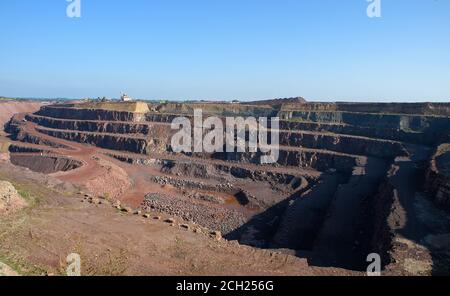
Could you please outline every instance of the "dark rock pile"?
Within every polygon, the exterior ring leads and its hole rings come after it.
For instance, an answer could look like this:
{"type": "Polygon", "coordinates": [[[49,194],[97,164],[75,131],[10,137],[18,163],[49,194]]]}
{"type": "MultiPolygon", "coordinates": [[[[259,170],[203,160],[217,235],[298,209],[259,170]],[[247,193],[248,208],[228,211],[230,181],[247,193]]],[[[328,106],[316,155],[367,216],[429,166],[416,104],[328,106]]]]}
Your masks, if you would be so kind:
{"type": "Polygon", "coordinates": [[[246,217],[241,213],[231,209],[225,209],[220,207],[216,207],[199,202],[192,199],[182,199],[159,193],[148,193],[145,197],[142,207],[144,211],[156,211],[179,217],[187,221],[191,221],[213,230],[218,230],[225,234],[231,232],[246,223],[246,217]]]}

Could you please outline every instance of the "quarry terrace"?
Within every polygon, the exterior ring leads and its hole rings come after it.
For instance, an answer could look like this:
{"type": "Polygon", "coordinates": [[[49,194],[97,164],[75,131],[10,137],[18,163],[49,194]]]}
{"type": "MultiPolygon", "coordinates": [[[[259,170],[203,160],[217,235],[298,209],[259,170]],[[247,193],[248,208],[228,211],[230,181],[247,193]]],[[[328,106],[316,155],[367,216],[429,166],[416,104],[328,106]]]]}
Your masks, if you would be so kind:
{"type": "MultiPolygon", "coordinates": [[[[72,239],[68,226],[83,238],[97,231],[90,244],[101,251],[108,244],[126,243],[131,253],[128,265],[134,273],[172,274],[174,269],[166,268],[163,262],[194,274],[236,273],[241,274],[359,274],[366,271],[368,253],[381,254],[383,271],[391,275],[448,273],[450,255],[447,248],[450,232],[448,217],[450,206],[450,103],[387,104],[379,103],[310,103],[303,100],[280,99],[245,103],[217,103],[211,102],[169,103],[79,101],[72,103],[50,103],[5,101],[0,103],[5,130],[0,139],[9,146],[0,159],[1,169],[24,184],[29,180],[51,186],[58,198],[43,201],[33,212],[35,216],[31,232],[33,237],[51,237],[65,233],[72,239]],[[262,164],[263,151],[175,153],[170,140],[177,131],[171,128],[172,120],[181,116],[193,122],[195,109],[201,109],[204,116],[214,116],[224,120],[229,116],[279,118],[279,157],[275,163],[262,164]],[[184,265],[166,246],[176,236],[186,243],[177,246],[192,265],[184,265]],[[212,261],[207,264],[199,259],[199,249],[212,261]],[[162,259],[156,263],[148,259],[156,254],[162,259]]],[[[37,264],[56,268],[56,257],[67,248],[62,241],[51,246],[43,242],[42,251],[31,259],[37,264]]],[[[23,253],[37,250],[32,243],[18,242],[23,253]]]]}

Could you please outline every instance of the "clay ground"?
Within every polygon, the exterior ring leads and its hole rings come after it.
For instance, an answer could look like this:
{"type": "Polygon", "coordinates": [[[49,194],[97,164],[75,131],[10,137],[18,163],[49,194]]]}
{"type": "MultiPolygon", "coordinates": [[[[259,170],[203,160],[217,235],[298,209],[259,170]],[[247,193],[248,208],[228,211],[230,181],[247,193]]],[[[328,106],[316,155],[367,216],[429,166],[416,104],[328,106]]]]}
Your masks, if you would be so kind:
{"type": "Polygon", "coordinates": [[[50,274],[65,274],[65,259],[68,254],[75,252],[81,254],[83,274],[90,275],[237,275],[288,275],[353,274],[350,272],[337,269],[325,269],[309,267],[304,259],[267,250],[261,250],[222,240],[218,241],[207,233],[199,234],[164,222],[164,218],[160,220],[147,219],[140,216],[120,212],[107,204],[97,206],[84,201],[83,195],[77,194],[77,188],[67,183],[2,162],[0,166],[0,178],[12,182],[30,202],[31,206],[14,216],[3,219],[0,228],[0,260],[11,266],[20,273],[37,275],[50,274]]]}

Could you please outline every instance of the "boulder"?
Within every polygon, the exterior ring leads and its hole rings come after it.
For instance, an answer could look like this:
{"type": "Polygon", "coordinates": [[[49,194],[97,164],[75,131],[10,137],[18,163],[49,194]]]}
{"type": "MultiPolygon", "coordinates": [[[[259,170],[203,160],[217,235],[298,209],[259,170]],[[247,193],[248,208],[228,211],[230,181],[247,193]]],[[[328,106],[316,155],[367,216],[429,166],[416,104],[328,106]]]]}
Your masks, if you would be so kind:
{"type": "Polygon", "coordinates": [[[100,199],[92,197],[92,198],[89,199],[89,202],[92,204],[97,204],[95,205],[100,204],[101,204],[101,203],[100,199]]]}
{"type": "Polygon", "coordinates": [[[122,207],[122,212],[130,213],[134,211],[129,207],[124,207],[123,209],[122,207]]]}
{"type": "Polygon", "coordinates": [[[121,202],[117,200],[118,201],[113,202],[112,206],[117,209],[120,210],[121,210],[121,202]]]}
{"type": "Polygon", "coordinates": [[[219,231],[213,231],[210,233],[213,238],[218,241],[220,241],[222,238],[222,233],[219,231]]]}
{"type": "Polygon", "coordinates": [[[189,230],[190,228],[191,227],[187,224],[180,224],[180,227],[184,229],[189,230]]]}

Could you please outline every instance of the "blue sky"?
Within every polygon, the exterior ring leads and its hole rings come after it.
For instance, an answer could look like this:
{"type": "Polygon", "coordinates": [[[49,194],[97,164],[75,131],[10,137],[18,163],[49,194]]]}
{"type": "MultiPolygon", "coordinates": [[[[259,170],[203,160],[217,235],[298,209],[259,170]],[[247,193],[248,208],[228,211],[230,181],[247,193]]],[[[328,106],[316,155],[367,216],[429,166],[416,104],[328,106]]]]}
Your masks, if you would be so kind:
{"type": "Polygon", "coordinates": [[[382,0],[382,18],[372,19],[366,16],[367,1],[363,0],[207,0],[81,0],[81,19],[71,19],[66,16],[67,1],[63,0],[0,0],[0,95],[26,97],[118,97],[122,90],[134,97],[150,99],[235,99],[246,100],[298,96],[317,101],[450,101],[450,0],[382,0]]]}

